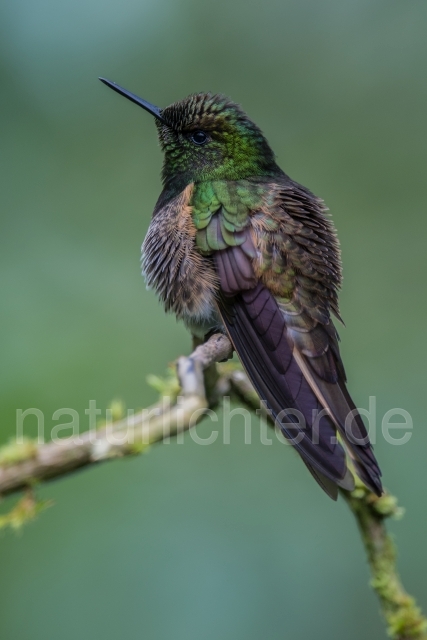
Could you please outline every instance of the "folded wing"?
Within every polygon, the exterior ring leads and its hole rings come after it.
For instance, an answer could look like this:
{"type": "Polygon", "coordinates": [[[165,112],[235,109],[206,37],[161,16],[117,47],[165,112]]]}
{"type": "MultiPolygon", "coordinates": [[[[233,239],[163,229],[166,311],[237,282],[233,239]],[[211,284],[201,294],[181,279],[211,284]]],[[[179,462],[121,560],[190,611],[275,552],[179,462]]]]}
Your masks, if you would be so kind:
{"type": "Polygon", "coordinates": [[[262,282],[256,278],[252,265],[252,245],[249,239],[244,244],[215,252],[214,258],[222,292],[219,303],[220,313],[238,355],[260,397],[269,409],[286,438],[295,446],[312,474],[328,495],[336,499],[338,486],[351,489],[354,481],[347,468],[345,452],[335,436],[338,430],[354,462],[356,470],[372,491],[381,494],[380,473],[371,449],[364,425],[345,387],[345,375],[339,356],[336,334],[332,324],[326,328],[317,323],[305,323],[304,312],[297,313],[295,305],[289,307],[277,300],[262,282]],[[354,418],[346,422],[347,416],[352,410],[354,418]]]}

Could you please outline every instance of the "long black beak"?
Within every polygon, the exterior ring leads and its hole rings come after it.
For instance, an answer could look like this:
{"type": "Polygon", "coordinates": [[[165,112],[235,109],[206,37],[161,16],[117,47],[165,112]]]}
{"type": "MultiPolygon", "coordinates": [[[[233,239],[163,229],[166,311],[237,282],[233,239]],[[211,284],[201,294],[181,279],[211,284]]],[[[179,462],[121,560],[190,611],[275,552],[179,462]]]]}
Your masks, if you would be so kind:
{"type": "Polygon", "coordinates": [[[160,108],[146,101],[134,94],[121,87],[115,83],[99,76],[99,80],[115,91],[141,107],[150,113],[160,121],[165,122],[164,118],[162,117],[160,108]]]}

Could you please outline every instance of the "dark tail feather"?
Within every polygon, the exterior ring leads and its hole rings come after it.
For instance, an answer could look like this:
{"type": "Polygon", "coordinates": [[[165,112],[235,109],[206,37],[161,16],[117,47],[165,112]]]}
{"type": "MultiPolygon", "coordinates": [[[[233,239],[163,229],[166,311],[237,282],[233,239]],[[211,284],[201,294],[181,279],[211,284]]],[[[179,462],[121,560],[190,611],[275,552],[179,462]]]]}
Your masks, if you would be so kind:
{"type": "Polygon", "coordinates": [[[350,452],[355,468],[359,476],[369,489],[379,496],[381,496],[383,491],[381,480],[381,471],[374,455],[367,431],[362,419],[356,408],[344,382],[342,380],[339,385],[348,405],[354,416],[353,425],[356,424],[358,433],[353,434],[353,427],[350,434],[346,434],[343,436],[350,452]],[[351,435],[355,436],[359,442],[363,442],[366,444],[359,444],[352,442],[351,435]]]}
{"type": "Polygon", "coordinates": [[[314,391],[322,400],[322,405],[327,408],[342,438],[350,457],[359,476],[369,489],[378,495],[382,495],[381,472],[374,456],[366,428],[342,380],[335,383],[327,382],[318,375],[310,365],[309,359],[304,357],[298,350],[295,356],[306,377],[314,391]],[[345,423],[350,412],[353,417],[350,427],[345,423]]]}
{"type": "Polygon", "coordinates": [[[327,477],[323,475],[307,462],[302,457],[302,459],[310,473],[319,485],[332,500],[336,501],[338,497],[338,485],[327,477]]]}
{"type": "Polygon", "coordinates": [[[313,476],[328,495],[334,498],[336,491],[332,485],[343,485],[350,486],[350,475],[346,465],[345,452],[335,438],[336,428],[329,416],[322,416],[317,424],[313,423],[313,411],[319,412],[322,407],[303,374],[293,356],[286,334],[283,316],[274,298],[263,285],[259,284],[254,289],[243,292],[232,298],[225,298],[220,301],[220,311],[234,346],[251,380],[261,399],[265,401],[286,437],[290,440],[302,457],[313,476]],[[305,424],[302,429],[298,418],[292,412],[293,408],[302,414],[305,424]]]}

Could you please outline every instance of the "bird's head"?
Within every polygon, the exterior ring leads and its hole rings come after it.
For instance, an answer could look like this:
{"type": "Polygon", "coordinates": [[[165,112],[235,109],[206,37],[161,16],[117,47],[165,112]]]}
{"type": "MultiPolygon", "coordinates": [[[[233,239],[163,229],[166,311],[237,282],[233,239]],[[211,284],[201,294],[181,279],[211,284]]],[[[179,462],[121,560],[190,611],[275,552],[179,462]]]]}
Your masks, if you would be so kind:
{"type": "Polygon", "coordinates": [[[155,117],[161,146],[164,153],[163,177],[165,183],[176,182],[182,185],[209,180],[236,180],[253,176],[274,175],[279,170],[275,162],[274,155],[261,131],[248,117],[239,106],[224,96],[207,93],[194,94],[163,109],[154,106],[123,89],[114,83],[101,78],[103,82],[119,93],[142,107],[155,117]]]}

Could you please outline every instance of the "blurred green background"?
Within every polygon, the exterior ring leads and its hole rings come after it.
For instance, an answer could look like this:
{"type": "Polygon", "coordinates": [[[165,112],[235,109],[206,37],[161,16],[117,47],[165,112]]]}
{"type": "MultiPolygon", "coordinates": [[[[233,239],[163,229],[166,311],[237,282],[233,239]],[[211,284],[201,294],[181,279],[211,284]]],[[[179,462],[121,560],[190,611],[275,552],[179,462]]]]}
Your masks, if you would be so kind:
{"type": "MultiPolygon", "coordinates": [[[[96,78],[103,74],[162,107],[195,91],[224,92],[240,103],[265,132],[286,172],[326,200],[340,234],[344,264],[342,349],[356,403],[367,407],[369,395],[377,396],[378,416],[394,406],[409,410],[415,426],[411,440],[404,446],[390,446],[380,436],[376,448],[387,486],[407,509],[404,521],[390,524],[399,546],[399,565],[406,586],[427,610],[425,480],[427,436],[425,421],[425,288],[426,266],[427,5],[424,0],[329,0],[201,1],[195,0],[59,0],[7,0],[0,5],[1,132],[1,444],[13,436],[16,408],[36,407],[45,412],[47,429],[56,408],[71,407],[83,414],[91,398],[103,409],[117,395],[136,409],[154,400],[156,394],[144,383],[147,373],[162,374],[168,362],[191,347],[185,329],[165,314],[140,277],[139,251],[160,188],[161,155],[151,117],[104,87],[96,78]]],[[[328,501],[290,448],[244,444],[242,427],[236,418],[231,445],[197,446],[187,435],[185,445],[158,445],[145,456],[101,466],[43,487],[39,495],[56,503],[18,536],[4,532],[0,538],[0,636],[6,640],[85,639],[214,640],[385,638],[357,529],[345,504],[328,501]]],[[[3,512],[15,503],[10,498],[1,505],[3,512]]]]}

